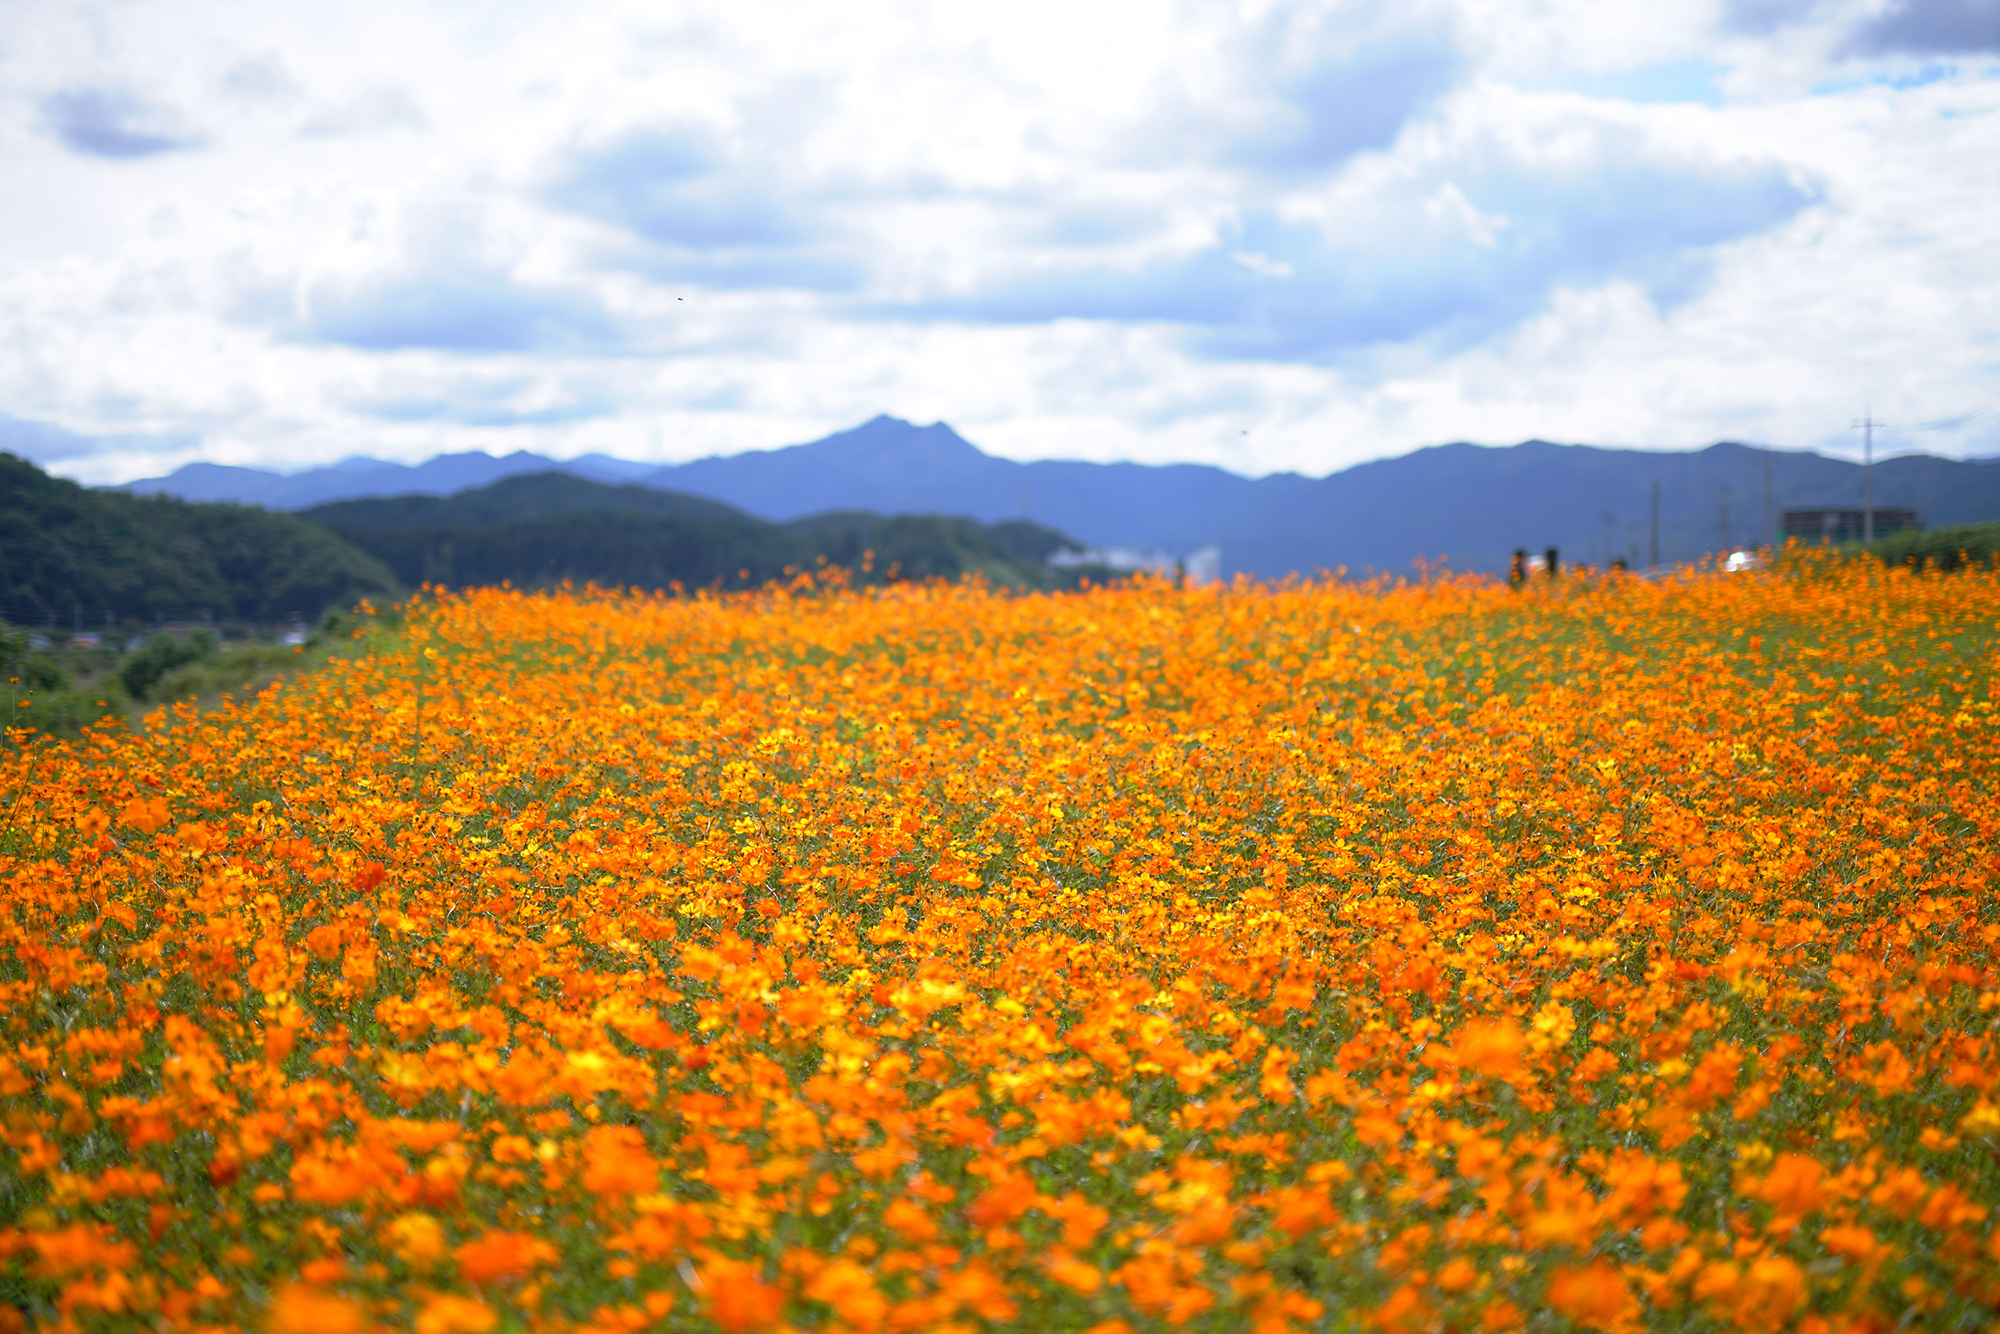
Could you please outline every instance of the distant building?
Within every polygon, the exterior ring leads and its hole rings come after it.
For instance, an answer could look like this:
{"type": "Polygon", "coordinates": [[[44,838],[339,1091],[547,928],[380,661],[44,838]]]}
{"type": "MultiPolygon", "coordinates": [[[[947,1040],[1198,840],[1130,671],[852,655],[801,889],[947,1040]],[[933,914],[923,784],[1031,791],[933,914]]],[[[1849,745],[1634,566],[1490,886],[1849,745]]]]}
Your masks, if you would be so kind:
{"type": "MultiPolygon", "coordinates": [[[[1782,529],[1784,538],[1839,543],[1862,541],[1866,533],[1866,511],[1857,509],[1788,509],[1783,512],[1782,529]]],[[[1873,532],[1877,538],[1899,531],[1922,527],[1917,512],[1906,508],[1875,508],[1873,512],[1873,532]]]]}
{"type": "Polygon", "coordinates": [[[1173,557],[1162,551],[1144,552],[1130,548],[1088,548],[1083,550],[1063,549],[1053,553],[1046,559],[1049,565],[1060,567],[1100,567],[1124,573],[1147,571],[1159,574],[1173,574],[1178,564],[1173,557]]]}
{"type": "Polygon", "coordinates": [[[1190,583],[1199,584],[1219,581],[1221,577],[1221,556],[1219,546],[1207,546],[1197,549],[1181,560],[1159,549],[1149,552],[1131,548],[1113,548],[1061,549],[1048,556],[1047,564],[1062,568],[1097,567],[1123,573],[1144,571],[1164,576],[1183,575],[1190,583]]]}

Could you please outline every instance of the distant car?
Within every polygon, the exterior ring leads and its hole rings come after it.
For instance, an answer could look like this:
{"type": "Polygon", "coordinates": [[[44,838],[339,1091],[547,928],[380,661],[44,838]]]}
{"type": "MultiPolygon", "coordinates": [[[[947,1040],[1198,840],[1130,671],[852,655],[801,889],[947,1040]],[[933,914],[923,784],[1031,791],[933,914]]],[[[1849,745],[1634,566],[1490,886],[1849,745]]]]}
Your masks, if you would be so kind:
{"type": "Polygon", "coordinates": [[[1739,550],[1729,554],[1723,564],[1723,570],[1730,572],[1744,571],[1761,568],[1762,562],[1756,553],[1746,550],[1739,550]]]}

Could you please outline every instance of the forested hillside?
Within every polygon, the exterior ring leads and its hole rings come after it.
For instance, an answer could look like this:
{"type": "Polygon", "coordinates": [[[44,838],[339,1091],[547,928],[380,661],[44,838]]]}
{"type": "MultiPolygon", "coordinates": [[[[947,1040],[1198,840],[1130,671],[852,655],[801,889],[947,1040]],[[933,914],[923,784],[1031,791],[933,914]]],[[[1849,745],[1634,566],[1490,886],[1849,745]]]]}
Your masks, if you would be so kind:
{"type": "Polygon", "coordinates": [[[717,501],[632,485],[613,486],[552,472],[520,476],[446,497],[420,495],[335,502],[299,512],[377,557],[406,584],[553,586],[564,581],[650,588],[752,585],[822,561],[850,568],[862,579],[957,577],[974,572],[1004,586],[1042,588],[1072,582],[1076,573],[1050,569],[1045,558],[1060,547],[1077,545],[1056,531],[1016,520],[987,526],[971,519],[925,515],[882,516],[859,512],[818,514],[783,524],[766,522],[717,501]]]}
{"type": "Polygon", "coordinates": [[[700,496],[637,485],[608,485],[560,471],[544,470],[442,495],[417,493],[334,501],[299,511],[303,516],[343,531],[386,531],[428,528],[462,528],[611,511],[659,517],[713,521],[747,520],[751,517],[730,504],[700,496]]]}
{"type": "Polygon", "coordinates": [[[0,453],[0,617],[17,624],[86,625],[209,617],[265,623],[297,617],[314,620],[328,608],[397,594],[395,579],[383,564],[321,526],[291,515],[243,505],[190,503],[166,497],[95,491],[53,476],[12,454],[0,453]]]}

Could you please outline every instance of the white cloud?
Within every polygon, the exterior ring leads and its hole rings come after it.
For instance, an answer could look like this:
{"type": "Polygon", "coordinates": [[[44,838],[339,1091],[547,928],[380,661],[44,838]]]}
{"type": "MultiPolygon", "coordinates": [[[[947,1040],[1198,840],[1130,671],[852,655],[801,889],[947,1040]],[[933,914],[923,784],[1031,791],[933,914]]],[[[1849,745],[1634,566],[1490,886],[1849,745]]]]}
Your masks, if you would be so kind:
{"type": "Polygon", "coordinates": [[[1231,261],[1250,271],[1267,277],[1280,278],[1291,277],[1296,270],[1290,262],[1275,259],[1260,251],[1235,251],[1230,254],[1231,261]]]}
{"type": "MultiPolygon", "coordinates": [[[[2000,68],[1970,0],[1923,14],[1866,0],[1748,0],[1375,3],[765,3],[268,6],[195,0],[168,8],[23,0],[0,11],[0,160],[11,202],[0,214],[0,414],[106,441],[58,465],[95,481],[142,474],[194,457],[298,467],[360,452],[405,458],[469,448],[676,458],[803,440],[881,412],[949,420],[982,445],[1013,455],[1202,461],[1313,472],[1442,440],[1540,437],[1667,446],[1734,437],[1837,446],[1866,400],[1891,419],[1944,418],[1994,398],[2000,199],[1990,188],[2000,68]]],[[[1922,442],[1959,451],[1996,446],[1990,417],[1922,442]]]]}

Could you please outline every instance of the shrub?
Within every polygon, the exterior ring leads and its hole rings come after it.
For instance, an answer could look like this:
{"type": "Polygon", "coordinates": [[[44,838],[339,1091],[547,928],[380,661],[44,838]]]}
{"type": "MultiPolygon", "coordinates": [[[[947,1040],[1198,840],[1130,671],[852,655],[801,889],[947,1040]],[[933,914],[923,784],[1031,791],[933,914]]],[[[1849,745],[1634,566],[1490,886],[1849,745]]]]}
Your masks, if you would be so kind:
{"type": "Polygon", "coordinates": [[[2000,522],[1921,532],[1909,531],[1882,538],[1865,549],[1887,564],[1922,566],[1932,565],[1943,571],[1953,571],[1967,564],[1978,566],[1991,564],[2000,553],[2000,522]]]}
{"type": "Polygon", "coordinates": [[[217,651],[214,636],[204,629],[183,638],[168,634],[157,635],[125,660],[119,670],[119,680],[131,698],[143,700],[152,697],[155,688],[166,676],[187,665],[213,657],[217,651]]]}

